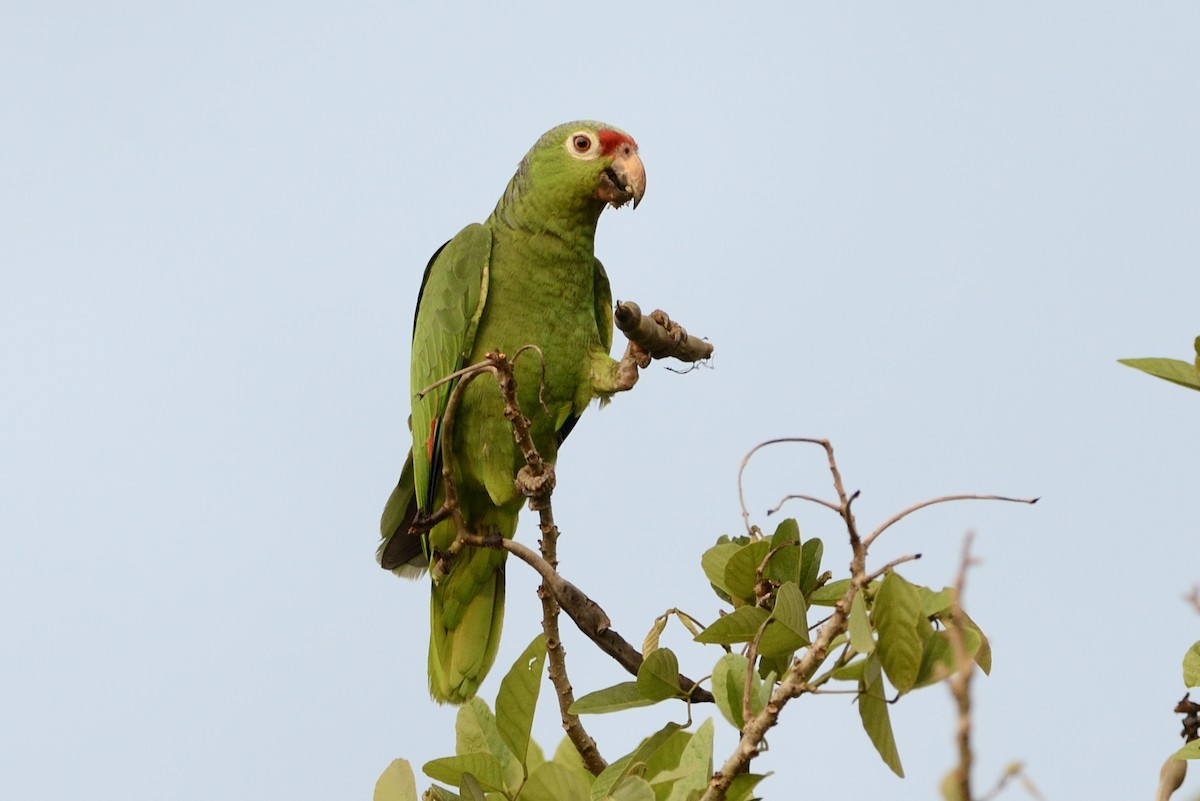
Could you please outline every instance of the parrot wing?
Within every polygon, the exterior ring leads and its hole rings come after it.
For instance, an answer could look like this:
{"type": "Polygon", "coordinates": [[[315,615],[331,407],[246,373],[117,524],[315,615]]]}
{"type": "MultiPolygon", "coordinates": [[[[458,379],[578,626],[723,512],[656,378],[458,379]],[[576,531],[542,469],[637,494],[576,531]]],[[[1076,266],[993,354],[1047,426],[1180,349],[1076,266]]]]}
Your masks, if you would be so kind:
{"type": "MultiPolygon", "coordinates": [[[[611,351],[614,327],[613,316],[613,303],[610,283],[603,265],[599,259],[594,259],[593,290],[594,311],[601,348],[606,353],[611,351]]],[[[579,420],[580,414],[572,414],[567,417],[557,432],[557,441],[560,446],[579,420]]]]}
{"type": "Polygon", "coordinates": [[[434,253],[425,270],[415,312],[411,364],[413,448],[383,514],[381,530],[384,540],[377,555],[383,568],[395,570],[411,564],[414,574],[426,565],[425,538],[406,536],[418,512],[432,513],[441,469],[440,432],[447,400],[457,381],[444,383],[418,399],[418,392],[462,368],[471,353],[479,321],[486,301],[492,241],[490,228],[472,223],[434,253]]]}

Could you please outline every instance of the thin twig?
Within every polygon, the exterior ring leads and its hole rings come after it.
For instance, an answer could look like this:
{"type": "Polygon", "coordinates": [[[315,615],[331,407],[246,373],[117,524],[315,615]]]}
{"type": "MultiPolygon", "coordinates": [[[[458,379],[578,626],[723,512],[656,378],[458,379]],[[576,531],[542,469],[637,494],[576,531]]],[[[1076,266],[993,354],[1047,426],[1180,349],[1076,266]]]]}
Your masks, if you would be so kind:
{"type": "Polygon", "coordinates": [[[812,502],[823,506],[831,510],[840,515],[842,511],[838,505],[824,499],[818,497],[801,494],[791,494],[784,496],[775,506],[765,512],[769,516],[777,512],[790,500],[803,500],[812,502]]]}
{"type": "Polygon", "coordinates": [[[865,577],[867,583],[874,581],[899,565],[908,562],[920,559],[922,554],[916,553],[902,556],[894,559],[865,577]]]}
{"type": "MultiPolygon", "coordinates": [[[[810,438],[787,437],[767,440],[756,445],[744,456],[739,466],[737,480],[738,495],[745,527],[748,534],[753,535],[753,528],[750,523],[750,515],[745,502],[743,487],[743,474],[750,460],[758,450],[771,445],[783,443],[805,443],[826,446],[828,441],[810,438]]],[[[835,511],[841,512],[835,506],[835,511]]]]}
{"type": "Polygon", "coordinates": [[[951,608],[952,625],[947,630],[955,662],[955,672],[947,681],[957,708],[956,741],[958,746],[959,762],[955,770],[955,779],[961,801],[972,801],[971,772],[973,757],[971,746],[971,709],[970,686],[974,673],[974,662],[967,650],[962,629],[963,614],[961,604],[964,592],[966,573],[974,562],[969,552],[974,536],[973,532],[968,532],[964,541],[960,565],[954,588],[954,601],[951,608]]]}
{"type": "Polygon", "coordinates": [[[881,525],[866,538],[865,544],[868,548],[872,542],[887,529],[909,515],[921,509],[937,504],[967,500],[987,500],[1027,504],[1031,505],[1037,503],[1040,498],[1026,499],[995,495],[968,494],[939,497],[920,502],[898,513],[881,525]]]}
{"type": "Polygon", "coordinates": [[[755,635],[747,647],[746,658],[748,662],[745,674],[742,702],[742,717],[743,723],[751,720],[753,716],[752,696],[753,680],[755,673],[754,665],[757,657],[757,650],[767,627],[771,622],[772,618],[768,617],[760,625],[755,635]]]}

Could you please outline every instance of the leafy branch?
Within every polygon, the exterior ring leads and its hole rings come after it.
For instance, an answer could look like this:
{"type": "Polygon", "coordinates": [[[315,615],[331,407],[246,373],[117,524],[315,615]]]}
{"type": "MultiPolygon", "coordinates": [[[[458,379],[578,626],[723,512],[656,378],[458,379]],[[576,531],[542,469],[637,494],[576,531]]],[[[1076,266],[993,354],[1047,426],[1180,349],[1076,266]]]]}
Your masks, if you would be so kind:
{"type": "MultiPolygon", "coordinates": [[[[738,490],[749,539],[758,536],[757,528],[751,525],[742,490],[742,474],[753,455],[763,447],[783,443],[815,444],[824,449],[837,501],[797,493],[787,498],[807,500],[836,512],[844,523],[851,551],[850,574],[833,603],[834,611],[819,628],[816,637],[799,658],[795,658],[761,710],[743,726],[737,747],[711,779],[703,801],[723,801],[734,779],[745,772],[751,760],[758,755],[768,730],[776,725],[783,708],[793,699],[812,693],[843,670],[855,655],[869,652],[859,672],[859,706],[865,727],[887,765],[902,776],[879,681],[881,670],[902,694],[916,687],[921,677],[923,650],[940,647],[920,640],[919,623],[923,608],[920,590],[891,572],[892,568],[920,555],[904,556],[869,574],[866,565],[869,548],[883,532],[912,512],[936,503],[977,498],[1032,504],[1038,500],[976,495],[947,496],[919,503],[893,516],[864,539],[859,532],[851,506],[859,494],[846,492],[830,441],[811,438],[779,438],[756,445],[743,459],[738,474],[738,490]],[[814,677],[831,652],[842,642],[845,646],[833,669],[814,681],[814,677]],[[879,576],[885,576],[874,594],[872,622],[865,620],[865,601],[879,576]],[[850,632],[852,615],[857,618],[857,632],[850,632]],[[901,616],[908,619],[902,623],[894,618],[901,616]],[[874,628],[878,642],[871,636],[874,628]]],[[[949,628],[962,632],[973,626],[963,614],[955,614],[957,600],[935,612],[949,628]]],[[[945,672],[946,659],[935,654],[930,657],[945,672]]],[[[743,709],[750,708],[749,688],[743,696],[743,709]]],[[[979,656],[979,644],[970,655],[979,656]]],[[[755,643],[763,634],[756,632],[755,643]]]]}

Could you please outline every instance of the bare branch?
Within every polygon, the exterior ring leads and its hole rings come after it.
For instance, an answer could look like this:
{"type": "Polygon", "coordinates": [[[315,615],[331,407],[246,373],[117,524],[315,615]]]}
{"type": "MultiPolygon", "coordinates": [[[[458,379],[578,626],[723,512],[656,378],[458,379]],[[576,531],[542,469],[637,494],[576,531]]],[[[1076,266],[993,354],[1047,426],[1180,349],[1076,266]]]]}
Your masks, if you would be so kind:
{"type": "Polygon", "coordinates": [[[868,584],[901,564],[920,559],[922,554],[916,553],[906,555],[896,558],[870,574],[866,578],[866,583],[868,584]]]}
{"type": "MultiPolygon", "coordinates": [[[[643,660],[642,654],[610,626],[610,620],[604,610],[575,585],[563,578],[540,556],[519,542],[494,535],[465,535],[466,544],[506,550],[536,570],[562,609],[572,618],[579,630],[632,675],[636,676],[643,660]]],[[[714,700],[711,694],[688,677],[679,675],[680,685],[694,703],[710,703],[714,700]]]]}
{"type": "Polygon", "coordinates": [[[967,500],[987,500],[1027,504],[1031,505],[1037,503],[1040,498],[1026,499],[995,495],[965,494],[939,497],[920,502],[898,513],[881,525],[865,539],[864,544],[868,548],[882,533],[893,525],[909,515],[919,510],[936,504],[967,500]]]}
{"type": "Polygon", "coordinates": [[[838,505],[826,500],[813,496],[802,494],[790,494],[783,497],[776,506],[768,510],[766,514],[769,516],[777,512],[790,500],[803,500],[815,503],[824,506],[841,516],[841,509],[838,505]]]}

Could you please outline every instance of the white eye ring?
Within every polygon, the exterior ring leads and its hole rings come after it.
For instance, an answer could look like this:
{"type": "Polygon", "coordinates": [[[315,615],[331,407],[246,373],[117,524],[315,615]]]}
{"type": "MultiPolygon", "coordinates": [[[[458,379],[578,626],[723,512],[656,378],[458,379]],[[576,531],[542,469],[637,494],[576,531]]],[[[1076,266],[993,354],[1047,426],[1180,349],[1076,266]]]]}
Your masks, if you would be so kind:
{"type": "Polygon", "coordinates": [[[581,160],[593,160],[601,154],[597,136],[589,131],[582,130],[571,133],[566,139],[565,144],[567,152],[574,158],[581,160]]]}

